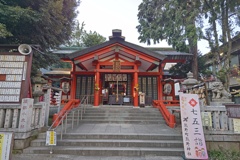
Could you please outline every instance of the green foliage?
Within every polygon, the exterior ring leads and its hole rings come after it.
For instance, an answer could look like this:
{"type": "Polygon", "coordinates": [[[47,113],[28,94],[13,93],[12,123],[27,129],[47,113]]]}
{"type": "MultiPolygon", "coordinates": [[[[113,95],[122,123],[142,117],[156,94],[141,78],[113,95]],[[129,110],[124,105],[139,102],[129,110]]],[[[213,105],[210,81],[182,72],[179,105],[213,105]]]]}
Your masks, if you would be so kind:
{"type": "Polygon", "coordinates": [[[138,18],[139,24],[137,28],[140,35],[139,38],[140,42],[146,42],[150,44],[152,40],[154,44],[159,42],[164,39],[178,51],[182,51],[186,52],[186,50],[189,49],[187,52],[193,54],[193,63],[194,67],[192,67],[192,71],[195,79],[197,78],[198,72],[197,74],[198,69],[197,56],[198,52],[197,47],[197,41],[201,38],[202,34],[201,28],[202,22],[199,15],[200,13],[200,1],[172,0],[145,0],[139,5],[139,9],[138,18]]]}
{"type": "Polygon", "coordinates": [[[72,66],[70,62],[58,62],[60,63],[56,63],[51,66],[51,68],[70,68],[68,69],[72,68],[72,66]]]}
{"type": "Polygon", "coordinates": [[[223,151],[223,150],[218,151],[214,150],[215,151],[210,151],[208,152],[209,156],[209,160],[239,160],[240,158],[240,152],[231,151],[227,150],[223,151]]]}
{"type": "Polygon", "coordinates": [[[106,38],[102,36],[95,31],[93,33],[91,30],[88,34],[85,30],[84,35],[82,38],[82,42],[83,40],[84,47],[89,47],[97,45],[102,43],[106,41],[106,38]]]}
{"type": "Polygon", "coordinates": [[[83,21],[81,24],[77,21],[76,26],[75,24],[74,29],[71,35],[71,37],[69,41],[68,41],[66,45],[70,47],[83,47],[83,43],[82,39],[84,34],[84,27],[85,25],[83,21]]]}
{"type": "Polygon", "coordinates": [[[26,0],[22,1],[16,0],[0,0],[0,44],[37,44],[41,46],[41,51],[46,53],[42,54],[34,49],[33,69],[33,73],[37,68],[45,68],[50,65],[54,62],[58,61],[57,57],[48,53],[48,50],[57,46],[64,43],[69,40],[72,32],[73,27],[75,24],[74,20],[77,15],[76,7],[80,4],[78,0],[26,0]]]}
{"type": "Polygon", "coordinates": [[[180,51],[185,51],[187,47],[186,41],[189,39],[193,42],[194,46],[201,35],[201,31],[200,26],[198,27],[195,26],[195,22],[197,21],[198,11],[197,7],[199,7],[197,2],[191,3],[195,6],[188,7],[187,2],[188,1],[182,0],[144,0],[139,6],[138,20],[140,24],[137,27],[139,34],[140,32],[139,40],[142,42],[146,42],[151,45],[151,39],[154,44],[160,42],[160,40],[166,39],[171,46],[172,44],[174,48],[180,51]]]}
{"type": "Polygon", "coordinates": [[[219,80],[224,84],[226,83],[226,76],[228,72],[227,70],[222,68],[222,69],[217,72],[216,75],[219,80]]]}
{"type": "MultiPolygon", "coordinates": [[[[186,77],[188,72],[192,70],[193,61],[191,60],[189,60],[184,63],[178,63],[174,66],[170,68],[169,72],[173,75],[183,76],[186,77]]],[[[200,75],[204,77],[211,75],[212,75],[212,73],[209,69],[208,71],[208,67],[209,66],[205,65],[206,60],[205,56],[202,56],[199,52],[198,59],[198,63],[197,61],[199,68],[198,66],[198,71],[200,74],[198,77],[199,79],[200,75]]]]}
{"type": "Polygon", "coordinates": [[[72,33],[71,38],[66,45],[70,47],[89,47],[97,45],[102,43],[106,41],[106,38],[99,34],[95,31],[94,32],[90,31],[88,33],[85,29],[84,31],[84,26],[85,26],[84,22],[80,25],[79,21],[75,27],[74,26],[74,31],[72,33]]]}
{"type": "Polygon", "coordinates": [[[6,25],[0,23],[0,38],[5,38],[9,36],[13,36],[12,35],[11,33],[7,31],[6,26],[6,25]]]}
{"type": "MultiPolygon", "coordinates": [[[[64,45],[71,48],[81,47],[84,48],[89,47],[100,44],[106,41],[106,38],[102,36],[95,31],[94,32],[90,31],[89,34],[85,29],[84,31],[84,27],[85,25],[83,21],[81,24],[78,22],[77,22],[71,35],[71,39],[64,45]]],[[[60,62],[60,61],[56,63],[53,63],[53,65],[51,65],[51,68],[70,68],[72,67],[70,63],[66,62],[60,62]]]]}

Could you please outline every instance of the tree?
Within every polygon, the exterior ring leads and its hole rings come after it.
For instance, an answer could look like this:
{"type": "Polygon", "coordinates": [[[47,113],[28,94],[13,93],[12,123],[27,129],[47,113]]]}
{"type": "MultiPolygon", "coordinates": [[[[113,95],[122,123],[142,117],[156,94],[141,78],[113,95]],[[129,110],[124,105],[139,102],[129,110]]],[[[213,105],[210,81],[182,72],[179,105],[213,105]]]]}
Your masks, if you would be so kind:
{"type": "Polygon", "coordinates": [[[81,24],[77,21],[76,26],[75,24],[74,29],[71,35],[71,37],[69,41],[67,42],[66,46],[73,47],[83,47],[83,40],[82,40],[85,30],[84,32],[84,27],[85,25],[83,21],[81,24]]]}
{"type": "Polygon", "coordinates": [[[106,38],[102,36],[95,31],[93,32],[91,31],[88,33],[85,31],[83,36],[82,39],[84,47],[89,47],[97,45],[102,43],[106,41],[106,38]]]}
{"type": "Polygon", "coordinates": [[[29,0],[20,1],[18,0],[0,0],[0,27],[1,31],[0,38],[0,43],[5,44],[20,44],[24,43],[29,44],[37,44],[41,46],[41,50],[46,53],[41,55],[41,52],[36,51],[34,55],[33,64],[33,68],[44,68],[55,61],[55,56],[48,54],[48,50],[55,47],[65,43],[68,41],[72,32],[72,29],[75,24],[74,20],[77,15],[76,7],[80,4],[79,0],[33,0],[35,1],[29,0]]]}
{"type": "Polygon", "coordinates": [[[240,26],[240,15],[239,11],[240,7],[240,1],[238,0],[234,1],[230,0],[203,0],[203,10],[205,14],[205,18],[207,18],[210,27],[206,29],[204,37],[209,43],[211,51],[215,58],[213,61],[213,74],[217,76],[225,85],[226,89],[230,88],[229,87],[230,71],[230,65],[232,46],[233,37],[239,33],[234,30],[235,26],[240,26]],[[218,73],[217,71],[218,68],[218,73]]]}
{"type": "MultiPolygon", "coordinates": [[[[78,22],[77,22],[71,35],[71,39],[64,45],[71,48],[72,47],[80,47],[84,48],[89,47],[100,44],[106,41],[106,38],[99,34],[95,31],[94,32],[90,31],[89,34],[85,29],[84,31],[84,27],[85,25],[83,21],[81,24],[78,22]]],[[[71,65],[67,62],[57,62],[59,63],[55,63],[50,67],[55,68],[71,68],[71,65]]]]}
{"type": "MultiPolygon", "coordinates": [[[[178,63],[172,67],[170,68],[169,73],[174,74],[172,75],[177,75],[186,77],[188,72],[191,71],[193,61],[189,60],[187,61],[185,62],[187,63],[178,63]]],[[[208,70],[208,66],[204,63],[206,63],[206,56],[203,56],[199,51],[197,61],[199,67],[198,68],[198,73],[200,74],[201,78],[205,78],[205,76],[207,76],[209,71],[208,70]]]]}
{"type": "Polygon", "coordinates": [[[200,10],[198,9],[200,5],[199,1],[187,0],[144,0],[139,6],[138,20],[140,24],[137,27],[138,31],[140,34],[139,38],[141,42],[146,42],[150,44],[152,39],[154,43],[159,43],[161,40],[166,39],[168,43],[173,46],[176,50],[180,51],[184,51],[188,50],[189,52],[193,54],[193,65],[192,70],[194,78],[198,78],[198,71],[197,54],[198,56],[197,43],[198,39],[202,36],[201,29],[201,20],[199,17],[200,10]],[[196,22],[198,22],[199,26],[196,26],[196,22]]]}
{"type": "Polygon", "coordinates": [[[84,28],[85,25],[83,21],[81,24],[81,26],[79,22],[78,21],[75,27],[74,26],[74,31],[72,32],[71,39],[67,42],[66,46],[73,47],[89,47],[100,44],[106,41],[106,38],[99,34],[95,31],[93,32],[91,31],[87,32],[84,28]]]}

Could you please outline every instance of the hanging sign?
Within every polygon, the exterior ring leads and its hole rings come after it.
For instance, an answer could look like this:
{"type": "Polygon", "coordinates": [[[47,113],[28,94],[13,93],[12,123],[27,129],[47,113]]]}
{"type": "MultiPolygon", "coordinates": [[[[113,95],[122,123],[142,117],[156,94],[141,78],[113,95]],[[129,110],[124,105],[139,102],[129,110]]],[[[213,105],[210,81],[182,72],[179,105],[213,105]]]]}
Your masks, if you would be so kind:
{"type": "Polygon", "coordinates": [[[121,67],[120,62],[120,60],[114,60],[113,63],[113,71],[118,72],[120,72],[121,67]]]}
{"type": "Polygon", "coordinates": [[[208,159],[208,156],[205,141],[202,124],[200,108],[199,103],[199,99],[197,94],[182,94],[184,93],[180,94],[180,103],[181,115],[182,133],[184,145],[185,157],[188,159],[208,159]]]}
{"type": "Polygon", "coordinates": [[[233,118],[233,121],[234,133],[240,133],[240,119],[233,118]]]}
{"type": "Polygon", "coordinates": [[[202,121],[202,125],[205,126],[212,127],[212,121],[211,112],[201,112],[202,121]]]}

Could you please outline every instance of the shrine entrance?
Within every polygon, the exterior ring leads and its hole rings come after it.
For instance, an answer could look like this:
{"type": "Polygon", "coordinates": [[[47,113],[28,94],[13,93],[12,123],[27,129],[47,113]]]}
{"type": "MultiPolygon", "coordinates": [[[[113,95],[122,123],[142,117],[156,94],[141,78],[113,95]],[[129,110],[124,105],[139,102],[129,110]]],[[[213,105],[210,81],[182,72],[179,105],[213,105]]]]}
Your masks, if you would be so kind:
{"type": "MultiPolygon", "coordinates": [[[[144,101],[146,105],[151,105],[154,100],[162,100],[164,95],[163,90],[163,79],[169,78],[164,72],[164,68],[165,64],[171,62],[171,63],[184,62],[190,55],[170,50],[162,51],[163,50],[158,51],[147,49],[125,41],[125,37],[121,36],[121,30],[113,30],[113,34],[108,38],[110,40],[96,46],[90,47],[80,51],[74,52],[68,55],[65,61],[69,61],[72,62],[73,66],[71,73],[71,85],[70,96],[74,99],[81,99],[85,95],[91,95],[91,103],[96,107],[100,105],[131,105],[135,107],[139,107],[139,95],[145,96],[144,101]]],[[[170,94],[174,94],[173,90],[170,94]]]]}
{"type": "Polygon", "coordinates": [[[104,73],[102,77],[103,77],[102,92],[102,104],[104,105],[108,104],[109,105],[116,105],[114,104],[121,105],[131,105],[132,103],[131,84],[131,74],[117,73],[109,74],[111,73],[104,73]]]}

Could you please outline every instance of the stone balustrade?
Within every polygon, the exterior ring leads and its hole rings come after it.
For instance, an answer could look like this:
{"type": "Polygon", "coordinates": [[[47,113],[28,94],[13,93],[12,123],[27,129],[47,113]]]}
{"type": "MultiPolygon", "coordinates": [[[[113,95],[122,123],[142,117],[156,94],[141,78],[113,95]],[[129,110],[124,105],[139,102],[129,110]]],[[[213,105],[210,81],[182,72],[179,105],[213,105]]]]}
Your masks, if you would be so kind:
{"type": "Polygon", "coordinates": [[[45,122],[46,108],[46,103],[44,102],[40,102],[36,104],[33,104],[33,99],[29,98],[24,98],[26,99],[23,99],[21,104],[1,104],[0,107],[0,132],[13,132],[14,134],[14,148],[16,149],[20,149],[24,148],[29,145],[30,140],[29,140],[31,136],[32,136],[44,127],[45,122]]]}
{"type": "MultiPolygon", "coordinates": [[[[233,124],[233,119],[228,117],[226,107],[224,106],[203,106],[205,107],[201,107],[201,112],[207,112],[211,113],[211,116],[212,124],[205,126],[205,129],[210,131],[212,132],[217,131],[215,132],[222,131],[229,131],[233,132],[234,131],[233,124]]],[[[206,117],[207,119],[207,116],[206,117]]],[[[204,119],[203,120],[204,122],[204,119]]]]}
{"type": "Polygon", "coordinates": [[[0,131],[5,131],[18,133],[19,132],[26,131],[30,131],[34,129],[37,129],[44,126],[45,114],[45,104],[44,102],[40,102],[38,103],[33,105],[32,109],[26,108],[23,107],[29,107],[29,106],[13,105],[1,105],[0,108],[0,131]],[[25,109],[29,111],[24,112],[25,109]],[[21,110],[21,108],[22,106],[23,110],[21,110]]]}

